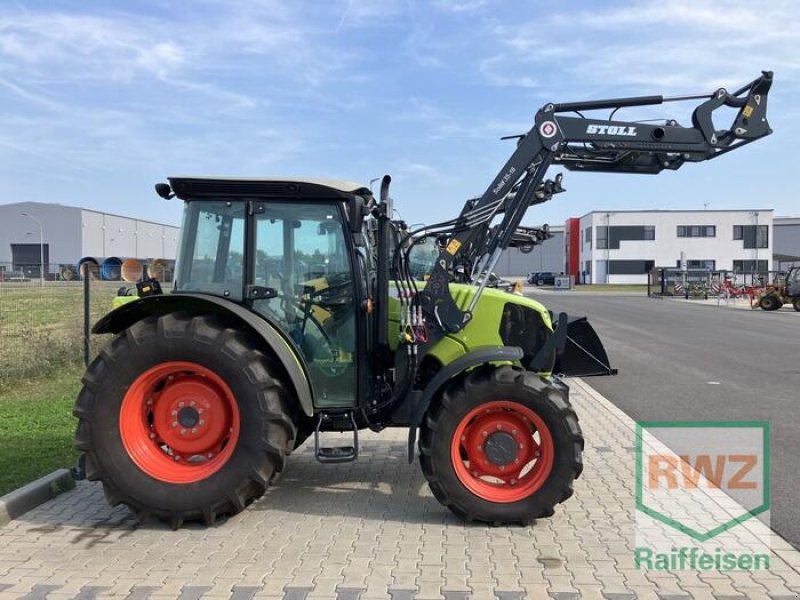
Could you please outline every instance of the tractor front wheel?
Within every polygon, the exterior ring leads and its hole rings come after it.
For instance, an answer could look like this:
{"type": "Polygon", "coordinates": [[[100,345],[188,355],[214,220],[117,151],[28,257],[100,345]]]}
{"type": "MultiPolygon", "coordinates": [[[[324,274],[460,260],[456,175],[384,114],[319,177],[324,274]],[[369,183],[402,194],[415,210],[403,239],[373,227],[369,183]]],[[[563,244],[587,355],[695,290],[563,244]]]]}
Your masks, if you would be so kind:
{"type": "Polygon", "coordinates": [[[170,522],[175,529],[187,520],[202,520],[211,525],[221,515],[236,513],[264,493],[272,477],[283,469],[286,457],[293,447],[296,429],[280,373],[269,356],[258,349],[254,339],[246,333],[226,327],[212,317],[176,313],[144,319],[115,337],[88,368],[73,412],[79,419],[75,446],[86,454],[87,478],[101,481],[109,503],[128,505],[142,521],[150,514],[170,522]]]}
{"type": "Polygon", "coordinates": [[[775,294],[765,294],[759,301],[759,305],[763,310],[768,311],[774,311],[780,309],[782,304],[775,294]]]}
{"type": "Polygon", "coordinates": [[[794,309],[794,310],[800,312],[800,296],[793,298],[792,305],[794,309]]]}
{"type": "Polygon", "coordinates": [[[438,401],[428,412],[422,426],[419,449],[422,469],[436,498],[461,518],[492,523],[529,523],[538,518],[552,516],[555,506],[572,496],[574,481],[582,471],[582,451],[584,442],[576,415],[568,401],[566,390],[544,381],[536,374],[506,366],[491,370],[479,369],[458,380],[443,392],[438,401]]]}

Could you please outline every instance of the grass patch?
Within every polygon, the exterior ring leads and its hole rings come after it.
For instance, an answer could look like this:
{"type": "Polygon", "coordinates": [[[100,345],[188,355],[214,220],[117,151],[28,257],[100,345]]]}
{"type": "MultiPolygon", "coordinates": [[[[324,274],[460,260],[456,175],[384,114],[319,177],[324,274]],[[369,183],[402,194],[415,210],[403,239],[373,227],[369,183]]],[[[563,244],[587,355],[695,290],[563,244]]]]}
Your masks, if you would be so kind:
{"type": "MultiPolygon", "coordinates": [[[[0,283],[0,383],[5,379],[36,378],[44,370],[50,371],[56,368],[66,368],[80,363],[83,355],[83,283],[79,281],[67,282],[46,282],[44,287],[39,287],[38,283],[0,283]]],[[[111,302],[121,284],[117,282],[92,281],[90,301],[90,324],[94,324],[99,318],[111,310],[111,302]]],[[[91,356],[104,341],[104,336],[91,336],[91,356]]]]}
{"type": "Polygon", "coordinates": [[[77,458],[77,452],[72,445],[77,421],[72,415],[72,408],[80,386],[80,380],[83,370],[82,366],[70,366],[60,370],[54,370],[34,379],[13,378],[0,382],[0,496],[57,469],[73,466],[77,458]]]}

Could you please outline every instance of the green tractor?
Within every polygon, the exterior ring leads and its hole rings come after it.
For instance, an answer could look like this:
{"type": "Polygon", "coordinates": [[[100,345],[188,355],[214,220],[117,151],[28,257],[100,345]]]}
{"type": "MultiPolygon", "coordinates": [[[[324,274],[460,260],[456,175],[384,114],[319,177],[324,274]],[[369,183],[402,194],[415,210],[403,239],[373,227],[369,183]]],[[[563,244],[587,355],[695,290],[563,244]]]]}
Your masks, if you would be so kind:
{"type": "Polygon", "coordinates": [[[561,192],[561,175],[544,179],[550,166],[601,172],[654,173],[713,158],[770,133],[765,110],[772,74],[767,72],[734,94],[716,90],[693,113],[693,127],[564,116],[568,113],[654,104],[672,100],[658,96],[548,105],[537,111],[535,123],[481,197],[467,201],[457,218],[413,230],[394,219],[387,175],[376,199],[367,187],[339,181],[307,179],[236,179],[176,177],[156,186],[159,196],[184,200],[185,210],[173,291],[162,295],[157,285],[139,285],[139,296],[128,299],[98,322],[92,331],[114,336],[87,369],[75,407],[77,448],[84,453],[86,477],[102,482],[109,503],[125,503],[142,519],[153,515],[177,527],[190,519],[212,524],[222,515],[237,513],[263,494],[296,448],[313,435],[315,455],[322,465],[357,460],[359,429],[408,428],[408,461],[416,454],[435,498],[463,519],[497,523],[525,523],[552,515],[556,505],[569,498],[582,468],[583,437],[562,375],[613,374],[603,347],[586,320],[551,315],[537,300],[486,286],[502,252],[511,245],[526,251],[549,236],[545,229],[519,227],[527,210],[561,192]],[[740,109],[732,130],[714,130],[710,113],[723,104],[740,109]],[[324,445],[329,432],[347,432],[353,443],[338,448],[324,445]]]}

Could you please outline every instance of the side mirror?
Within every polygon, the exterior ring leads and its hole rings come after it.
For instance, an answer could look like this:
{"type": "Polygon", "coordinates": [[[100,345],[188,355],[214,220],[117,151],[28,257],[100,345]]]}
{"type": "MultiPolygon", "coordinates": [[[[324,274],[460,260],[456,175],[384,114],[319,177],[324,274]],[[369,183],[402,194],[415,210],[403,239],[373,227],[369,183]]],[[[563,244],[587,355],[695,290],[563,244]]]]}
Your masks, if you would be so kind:
{"type": "Polygon", "coordinates": [[[168,200],[174,197],[176,195],[172,191],[169,184],[165,183],[156,183],[155,186],[155,190],[158,195],[162,198],[168,200]]]}

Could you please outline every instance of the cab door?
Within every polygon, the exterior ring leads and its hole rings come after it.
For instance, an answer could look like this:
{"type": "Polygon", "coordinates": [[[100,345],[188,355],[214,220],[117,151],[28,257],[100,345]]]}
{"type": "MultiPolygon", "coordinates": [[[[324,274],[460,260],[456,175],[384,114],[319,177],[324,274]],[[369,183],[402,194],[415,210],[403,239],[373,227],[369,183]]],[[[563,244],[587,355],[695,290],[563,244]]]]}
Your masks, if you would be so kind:
{"type": "Polygon", "coordinates": [[[356,327],[356,300],[350,251],[345,233],[346,222],[340,204],[326,201],[286,202],[276,201],[255,201],[253,207],[255,250],[253,281],[255,285],[274,289],[278,293],[274,298],[253,300],[253,309],[280,327],[293,342],[303,359],[311,380],[315,406],[319,408],[349,408],[355,406],[357,394],[356,327]]]}

